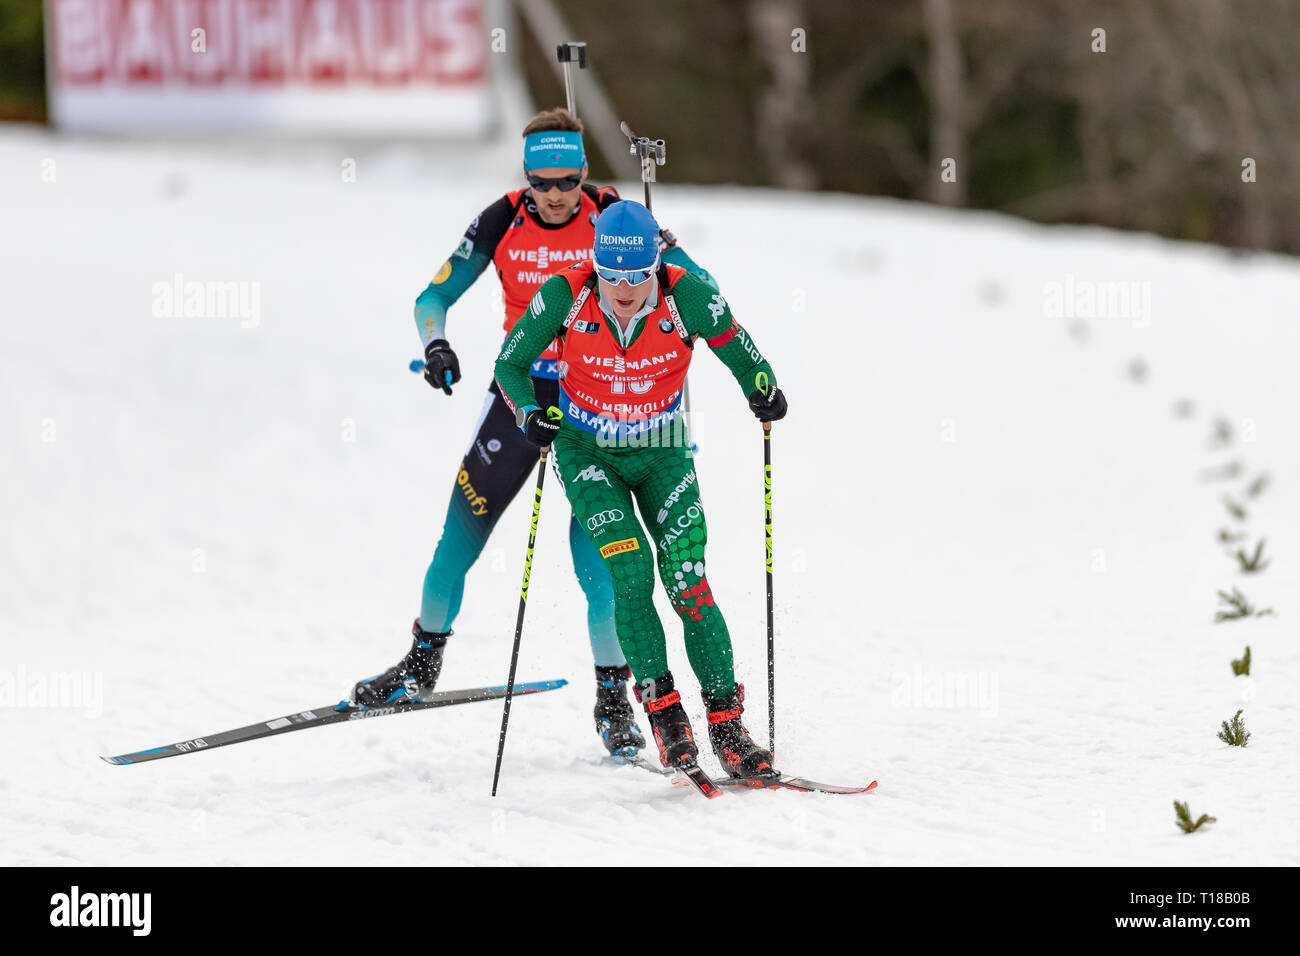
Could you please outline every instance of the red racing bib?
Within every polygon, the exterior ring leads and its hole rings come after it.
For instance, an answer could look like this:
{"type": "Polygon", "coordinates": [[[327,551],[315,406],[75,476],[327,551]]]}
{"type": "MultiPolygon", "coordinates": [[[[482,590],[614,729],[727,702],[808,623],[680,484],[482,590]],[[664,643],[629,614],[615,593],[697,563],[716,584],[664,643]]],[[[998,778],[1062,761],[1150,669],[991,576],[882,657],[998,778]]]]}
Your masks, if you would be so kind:
{"type": "MultiPolygon", "coordinates": [[[[676,331],[661,289],[657,307],[639,320],[642,329],[630,346],[623,348],[597,301],[598,294],[594,288],[560,341],[560,408],[573,424],[602,438],[623,439],[651,432],[672,422],[678,413],[692,350],[676,331]]],[[[576,299],[593,268],[590,261],[563,273],[576,299]]],[[[671,288],[687,271],[677,266],[666,265],[671,288]]]]}

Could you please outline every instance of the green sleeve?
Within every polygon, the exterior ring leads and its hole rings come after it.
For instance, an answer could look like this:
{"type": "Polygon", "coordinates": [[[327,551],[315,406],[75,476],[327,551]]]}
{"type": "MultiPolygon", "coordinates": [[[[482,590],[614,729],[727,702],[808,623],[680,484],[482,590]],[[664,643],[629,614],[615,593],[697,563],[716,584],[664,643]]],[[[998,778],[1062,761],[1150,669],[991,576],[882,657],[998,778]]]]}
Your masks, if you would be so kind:
{"type": "Polygon", "coordinates": [[[678,245],[674,244],[666,249],[661,255],[662,261],[685,269],[702,280],[716,291],[720,288],[711,274],[697,263],[678,245]]]}
{"type": "Polygon", "coordinates": [[[735,321],[723,296],[694,275],[688,274],[678,280],[673,289],[674,298],[687,331],[703,339],[728,368],[736,379],[746,397],[761,387],[765,375],[768,387],[775,387],[776,381],[772,367],[762,355],[746,330],[735,321]]]}
{"type": "Polygon", "coordinates": [[[512,329],[503,346],[495,365],[495,377],[509,404],[513,407],[538,404],[533,387],[531,371],[533,364],[557,336],[563,327],[563,322],[573,304],[573,296],[567,279],[562,275],[554,275],[542,285],[512,329]]]}

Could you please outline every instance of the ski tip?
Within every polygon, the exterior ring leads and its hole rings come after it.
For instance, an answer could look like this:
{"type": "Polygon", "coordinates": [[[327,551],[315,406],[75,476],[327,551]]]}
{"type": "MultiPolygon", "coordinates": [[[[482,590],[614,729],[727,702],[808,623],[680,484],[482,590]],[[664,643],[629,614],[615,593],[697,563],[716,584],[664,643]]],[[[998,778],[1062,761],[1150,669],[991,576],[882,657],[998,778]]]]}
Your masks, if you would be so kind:
{"type": "Polygon", "coordinates": [[[123,757],[113,757],[102,755],[100,755],[100,759],[111,765],[121,765],[127,762],[123,757]]]}
{"type": "Polygon", "coordinates": [[[515,693],[532,691],[533,692],[554,690],[568,685],[567,679],[554,679],[552,680],[547,680],[523,683],[515,683],[515,693]]]}

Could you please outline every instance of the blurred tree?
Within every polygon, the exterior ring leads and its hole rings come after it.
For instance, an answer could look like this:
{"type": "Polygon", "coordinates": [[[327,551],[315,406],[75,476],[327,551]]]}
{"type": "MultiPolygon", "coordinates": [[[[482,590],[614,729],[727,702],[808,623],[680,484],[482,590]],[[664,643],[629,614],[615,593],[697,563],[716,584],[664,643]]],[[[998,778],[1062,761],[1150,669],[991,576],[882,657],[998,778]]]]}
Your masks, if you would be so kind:
{"type": "Polygon", "coordinates": [[[45,93],[43,19],[43,4],[37,0],[0,0],[0,121],[9,120],[43,121],[45,117],[45,93]]]}

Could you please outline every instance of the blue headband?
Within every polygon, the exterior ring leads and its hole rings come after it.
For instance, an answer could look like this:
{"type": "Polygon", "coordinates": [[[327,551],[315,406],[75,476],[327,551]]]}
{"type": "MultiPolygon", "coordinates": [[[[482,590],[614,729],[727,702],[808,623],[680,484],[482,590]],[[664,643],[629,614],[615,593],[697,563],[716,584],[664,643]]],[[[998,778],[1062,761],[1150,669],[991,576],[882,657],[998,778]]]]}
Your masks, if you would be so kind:
{"type": "Polygon", "coordinates": [[[528,170],[544,168],[569,168],[582,169],[586,164],[585,154],[581,134],[573,131],[545,131],[527,134],[525,138],[524,155],[524,168],[528,170]]]}

